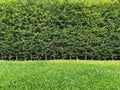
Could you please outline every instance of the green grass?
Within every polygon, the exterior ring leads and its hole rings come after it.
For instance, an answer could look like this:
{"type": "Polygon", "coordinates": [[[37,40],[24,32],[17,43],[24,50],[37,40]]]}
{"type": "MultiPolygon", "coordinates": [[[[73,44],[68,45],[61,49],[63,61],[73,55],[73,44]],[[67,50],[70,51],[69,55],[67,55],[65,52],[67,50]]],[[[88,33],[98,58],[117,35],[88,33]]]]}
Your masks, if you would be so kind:
{"type": "Polygon", "coordinates": [[[0,90],[120,90],[120,62],[118,61],[27,61],[14,61],[16,62],[10,61],[0,61],[0,90]]]}
{"type": "MultiPolygon", "coordinates": [[[[57,2],[65,3],[63,2],[67,1],[71,3],[73,3],[78,2],[76,3],[80,2],[78,3],[82,2],[88,5],[98,4],[111,3],[117,2],[119,0],[51,0],[53,1],[47,0],[28,0],[29,1],[33,2],[38,3],[38,4],[42,2],[43,3],[57,2]]],[[[4,3],[13,2],[19,1],[26,2],[27,0],[4,0],[0,0],[0,3],[4,3]]]]}
{"type": "Polygon", "coordinates": [[[16,2],[18,0],[0,0],[0,3],[7,3],[12,2],[16,2]]]}

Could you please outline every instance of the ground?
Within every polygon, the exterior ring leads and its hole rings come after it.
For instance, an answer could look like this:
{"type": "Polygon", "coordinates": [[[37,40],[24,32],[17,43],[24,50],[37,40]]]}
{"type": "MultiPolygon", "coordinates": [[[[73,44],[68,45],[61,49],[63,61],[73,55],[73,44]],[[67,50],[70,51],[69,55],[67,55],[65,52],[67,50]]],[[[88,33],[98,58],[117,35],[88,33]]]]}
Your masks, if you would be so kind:
{"type": "Polygon", "coordinates": [[[61,60],[57,61],[0,61],[0,90],[120,90],[120,62],[118,61],[95,61],[69,60],[61,60]]]}

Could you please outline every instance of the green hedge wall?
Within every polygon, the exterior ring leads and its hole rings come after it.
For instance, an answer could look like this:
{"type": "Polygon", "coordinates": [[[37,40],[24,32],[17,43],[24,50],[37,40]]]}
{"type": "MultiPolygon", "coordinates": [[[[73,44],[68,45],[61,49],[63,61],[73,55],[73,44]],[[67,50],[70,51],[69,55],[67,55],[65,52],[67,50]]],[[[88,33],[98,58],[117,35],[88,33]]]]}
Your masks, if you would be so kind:
{"type": "Polygon", "coordinates": [[[85,59],[108,60],[120,60],[120,3],[110,3],[93,5],[87,6],[86,4],[82,3],[70,3],[66,1],[66,2],[62,3],[58,2],[38,3],[29,0],[29,1],[24,2],[20,1],[8,3],[1,3],[0,6],[0,58],[3,60],[38,60],[61,59],[85,59]]]}

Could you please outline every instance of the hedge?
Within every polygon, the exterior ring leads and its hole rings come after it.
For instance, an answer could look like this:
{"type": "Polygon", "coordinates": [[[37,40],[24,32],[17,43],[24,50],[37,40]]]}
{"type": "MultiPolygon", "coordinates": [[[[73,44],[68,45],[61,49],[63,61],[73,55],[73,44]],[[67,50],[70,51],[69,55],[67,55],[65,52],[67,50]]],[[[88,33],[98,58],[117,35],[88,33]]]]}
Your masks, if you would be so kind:
{"type": "Polygon", "coordinates": [[[120,4],[119,2],[99,4],[87,5],[82,2],[76,3],[71,3],[67,1],[64,1],[64,3],[52,1],[47,3],[40,2],[29,0],[24,2],[21,0],[22,1],[18,1],[9,3],[1,3],[0,6],[0,58],[3,60],[38,60],[61,59],[83,59],[88,60],[86,59],[105,60],[120,60],[120,4]]]}

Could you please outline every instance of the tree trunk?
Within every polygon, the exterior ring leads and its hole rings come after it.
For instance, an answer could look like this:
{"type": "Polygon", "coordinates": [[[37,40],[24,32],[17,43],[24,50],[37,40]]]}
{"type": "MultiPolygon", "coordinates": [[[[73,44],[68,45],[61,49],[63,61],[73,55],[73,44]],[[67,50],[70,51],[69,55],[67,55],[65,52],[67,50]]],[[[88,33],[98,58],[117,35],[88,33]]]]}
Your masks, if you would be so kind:
{"type": "Polygon", "coordinates": [[[114,60],[113,54],[111,54],[111,59],[114,60]]]}
{"type": "Polygon", "coordinates": [[[32,53],[30,56],[31,61],[33,57],[32,58],[32,53]]]}
{"type": "Polygon", "coordinates": [[[53,60],[55,60],[55,55],[53,55],[53,60]]]}
{"type": "Polygon", "coordinates": [[[71,54],[69,57],[70,60],[72,60],[71,54]]]}
{"type": "Polygon", "coordinates": [[[93,58],[93,55],[91,55],[91,60],[95,60],[93,58]]]}
{"type": "Polygon", "coordinates": [[[45,53],[45,60],[48,60],[46,52],[45,53]]]}
{"type": "Polygon", "coordinates": [[[78,60],[78,55],[76,55],[76,60],[78,60]]]}
{"type": "Polygon", "coordinates": [[[114,59],[113,54],[111,57],[113,61],[114,59]]]}
{"type": "Polygon", "coordinates": [[[106,60],[106,57],[103,59],[106,60]]]}
{"type": "Polygon", "coordinates": [[[87,50],[85,50],[85,60],[87,60],[87,50]]]}
{"type": "Polygon", "coordinates": [[[16,60],[18,60],[18,53],[16,53],[16,60]]]}
{"type": "Polygon", "coordinates": [[[9,53],[9,61],[11,59],[11,55],[9,53]]]}
{"type": "Polygon", "coordinates": [[[62,56],[62,61],[64,58],[62,54],[62,56]]]}
{"type": "Polygon", "coordinates": [[[57,59],[55,57],[55,52],[53,52],[53,56],[52,54],[53,58],[53,60],[57,59]]]}

